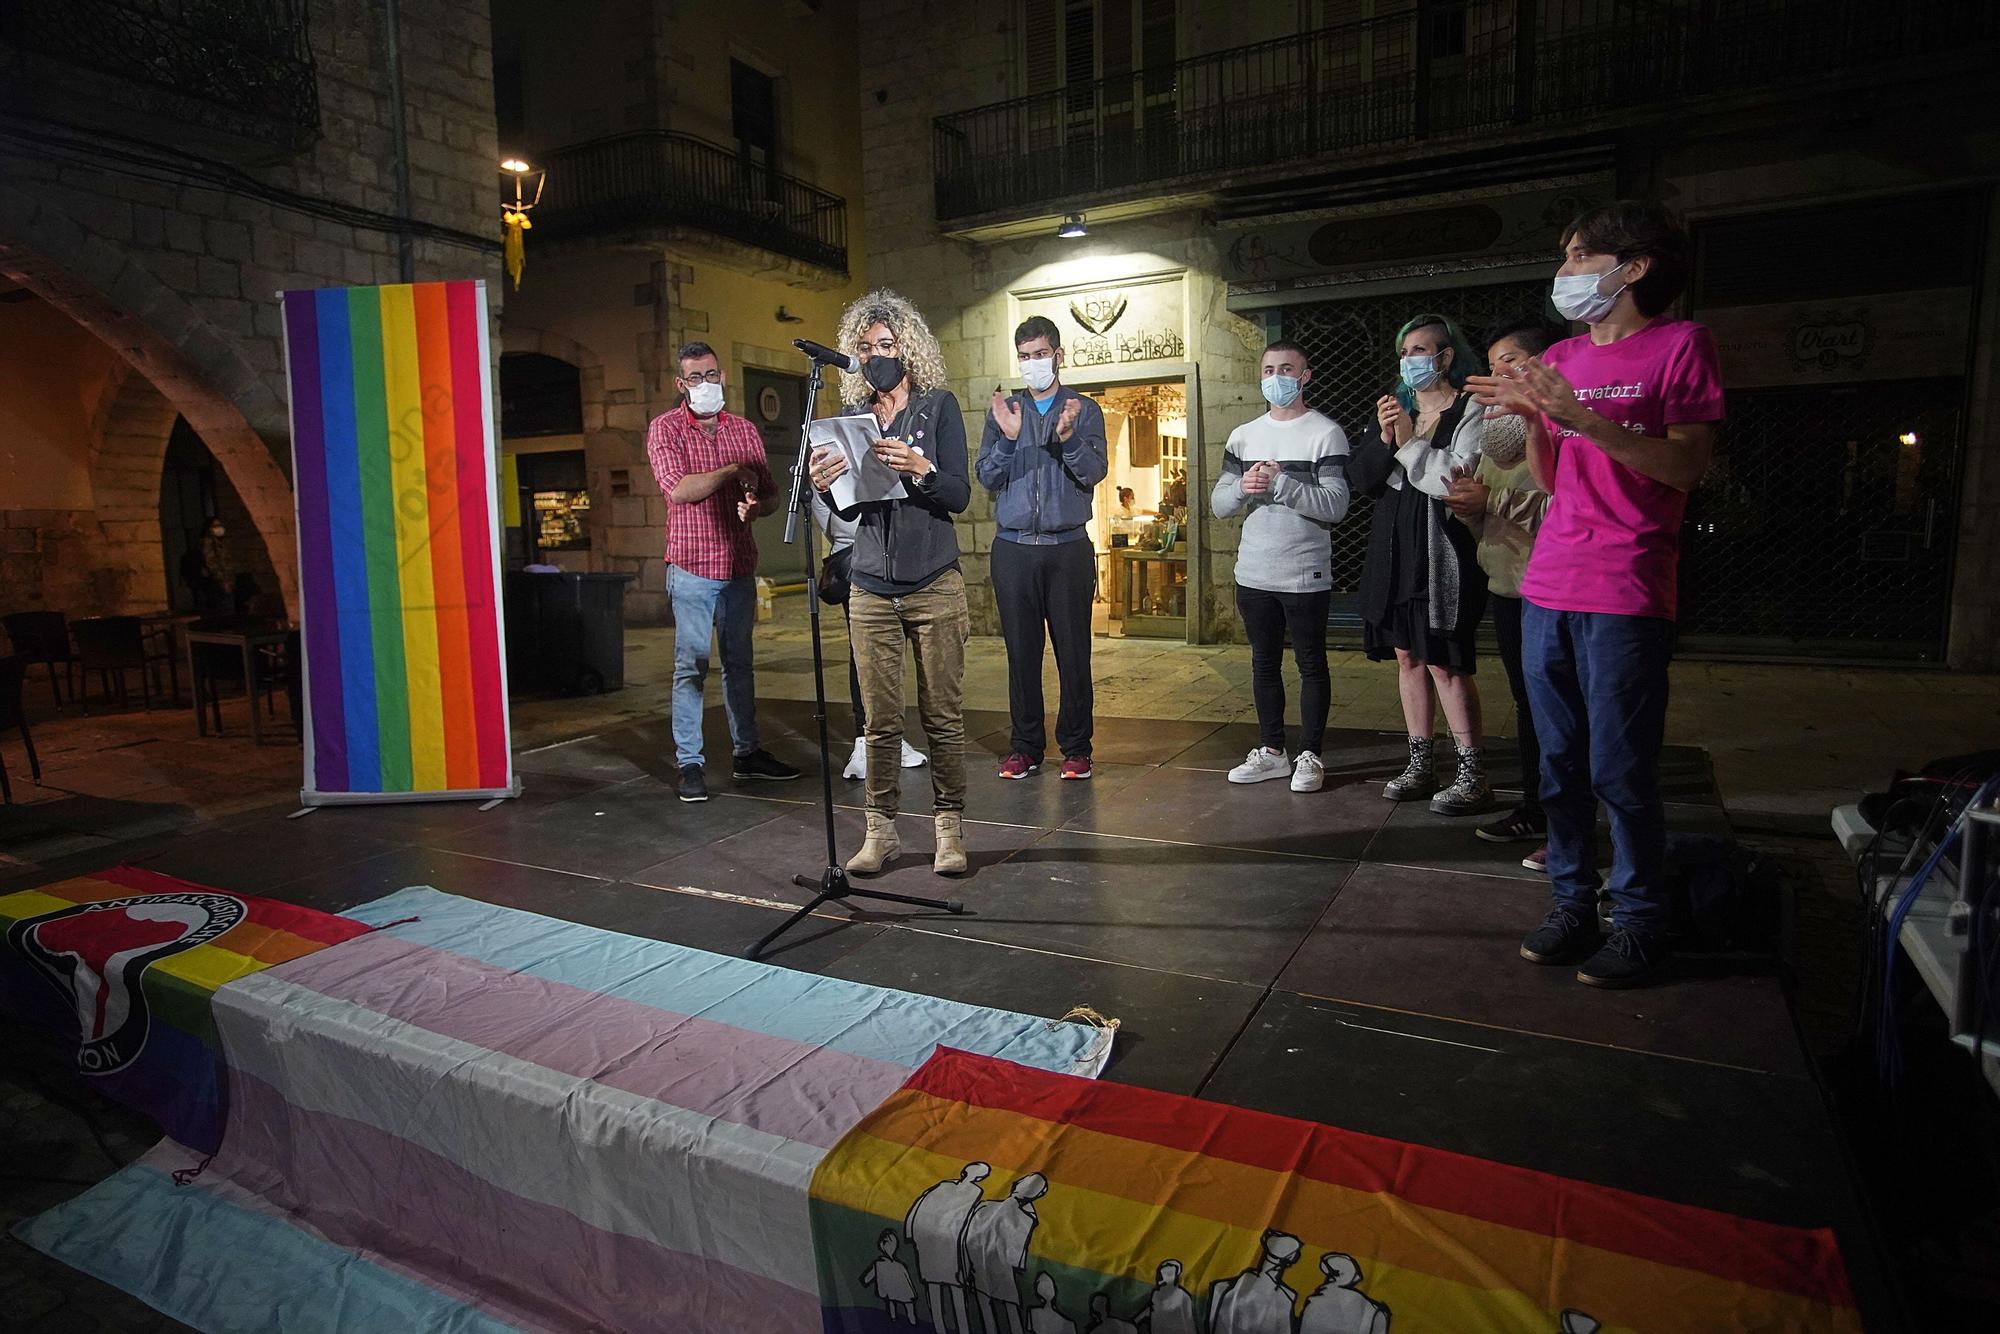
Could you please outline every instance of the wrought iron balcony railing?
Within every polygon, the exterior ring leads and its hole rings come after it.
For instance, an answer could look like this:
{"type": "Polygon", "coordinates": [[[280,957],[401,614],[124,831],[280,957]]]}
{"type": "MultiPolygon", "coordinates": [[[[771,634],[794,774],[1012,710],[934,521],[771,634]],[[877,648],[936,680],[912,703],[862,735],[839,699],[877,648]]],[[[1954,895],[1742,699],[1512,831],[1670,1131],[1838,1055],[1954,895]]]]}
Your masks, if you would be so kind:
{"type": "Polygon", "coordinates": [[[260,118],[294,130],[316,130],[320,122],[316,68],[309,40],[305,0],[17,0],[0,6],[0,44],[156,89],[228,112],[260,118]]]}
{"type": "Polygon", "coordinates": [[[1833,77],[1919,56],[1972,50],[2000,39],[2000,5],[1988,0],[1484,0],[1426,0],[1403,12],[1223,51],[940,117],[934,121],[935,212],[945,222],[1007,212],[1031,214],[1095,195],[1125,195],[1335,157],[1479,136],[1517,127],[1558,127],[1612,114],[1665,114],[1688,98],[1759,91],[1833,77]]]}
{"type": "Polygon", "coordinates": [[[847,270],[846,200],[799,179],[758,164],[729,149],[689,135],[659,130],[622,134],[555,151],[547,156],[547,194],[534,215],[537,227],[552,236],[687,226],[846,274],[847,270]]]}

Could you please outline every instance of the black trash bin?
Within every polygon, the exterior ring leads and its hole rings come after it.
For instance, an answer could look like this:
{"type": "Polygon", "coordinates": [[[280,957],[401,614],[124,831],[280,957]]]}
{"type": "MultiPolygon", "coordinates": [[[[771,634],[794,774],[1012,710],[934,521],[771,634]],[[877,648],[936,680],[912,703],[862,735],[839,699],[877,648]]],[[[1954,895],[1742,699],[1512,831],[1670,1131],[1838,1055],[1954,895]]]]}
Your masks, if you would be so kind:
{"type": "Polygon", "coordinates": [[[507,573],[504,594],[507,621],[510,686],[514,690],[593,694],[624,687],[623,601],[626,588],[637,576],[627,573],[534,573],[515,571],[507,573]]]}

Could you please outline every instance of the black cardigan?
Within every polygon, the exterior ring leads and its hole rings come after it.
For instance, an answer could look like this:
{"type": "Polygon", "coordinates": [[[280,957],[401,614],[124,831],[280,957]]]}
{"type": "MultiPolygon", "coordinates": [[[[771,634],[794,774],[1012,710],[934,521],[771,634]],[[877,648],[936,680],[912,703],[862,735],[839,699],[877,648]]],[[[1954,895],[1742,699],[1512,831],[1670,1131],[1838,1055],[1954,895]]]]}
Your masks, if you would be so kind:
{"type": "MultiPolygon", "coordinates": [[[[1347,474],[1355,494],[1368,494],[1375,500],[1360,588],[1360,611],[1364,620],[1379,627],[1389,624],[1391,608],[1416,598],[1428,599],[1428,528],[1435,510],[1458,563],[1460,598],[1457,635],[1470,635],[1472,628],[1467,619],[1484,587],[1484,574],[1476,559],[1477,540],[1466,526],[1456,521],[1442,501],[1424,493],[1408,482],[1398,489],[1386,485],[1398,467],[1394,449],[1384,440],[1378,423],[1365,433],[1352,451],[1347,474]]],[[[1453,441],[1467,409],[1477,410],[1471,395],[1463,392],[1442,415],[1432,435],[1432,448],[1446,448],[1453,441]]]]}

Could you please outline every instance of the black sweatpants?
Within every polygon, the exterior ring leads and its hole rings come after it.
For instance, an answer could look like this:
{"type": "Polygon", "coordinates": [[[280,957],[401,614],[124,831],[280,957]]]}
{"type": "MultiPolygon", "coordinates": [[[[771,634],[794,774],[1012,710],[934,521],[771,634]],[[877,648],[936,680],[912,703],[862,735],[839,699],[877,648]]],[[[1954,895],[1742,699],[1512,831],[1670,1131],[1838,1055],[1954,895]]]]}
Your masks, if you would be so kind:
{"type": "Polygon", "coordinates": [[[1281,671],[1284,642],[1288,631],[1301,677],[1301,729],[1298,749],[1323,755],[1324,735],[1330,707],[1330,677],[1326,656],[1326,628],[1331,592],[1280,593],[1236,585],[1237,606],[1251,652],[1252,689],[1259,720],[1260,744],[1271,750],[1285,752],[1285,694],[1281,671]]]}
{"type": "Polygon", "coordinates": [[[1049,545],[1031,545],[1004,539],[995,541],[990,555],[990,575],[1007,653],[1011,723],[1010,750],[1039,763],[1046,751],[1046,735],[1042,680],[1045,637],[1052,644],[1059,677],[1060,700],[1056,728],[1056,742],[1064,757],[1091,755],[1094,701],[1090,662],[1092,604],[1095,592],[1096,558],[1088,539],[1049,545]]]}
{"type": "Polygon", "coordinates": [[[1522,810],[1532,813],[1540,813],[1541,758],[1523,666],[1522,635],[1523,599],[1493,593],[1489,600],[1499,652],[1517,712],[1517,732],[1523,779],[1522,810]]]}

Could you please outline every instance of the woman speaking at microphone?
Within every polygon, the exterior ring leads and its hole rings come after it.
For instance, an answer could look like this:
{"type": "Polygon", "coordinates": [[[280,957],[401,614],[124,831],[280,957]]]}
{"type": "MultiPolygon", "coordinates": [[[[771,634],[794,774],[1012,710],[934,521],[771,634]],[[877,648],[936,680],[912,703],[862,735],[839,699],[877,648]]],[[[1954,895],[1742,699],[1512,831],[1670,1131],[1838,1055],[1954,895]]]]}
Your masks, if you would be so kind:
{"type": "MultiPolygon", "coordinates": [[[[881,432],[875,457],[900,475],[906,494],[902,499],[860,503],[833,512],[857,525],[849,576],[852,650],[863,698],[867,743],[866,840],[844,869],[853,874],[874,874],[898,853],[899,764],[904,725],[903,646],[915,648],[919,716],[930,743],[935,815],[934,872],[955,875],[968,869],[961,828],[965,788],[962,689],[969,618],[953,517],[967,509],[971,493],[962,413],[955,396],[943,387],[946,376],[941,350],[922,316],[902,296],[881,288],[859,297],[842,315],[837,348],[860,359],[860,372],[842,372],[840,392],[850,414],[873,413],[881,432]]],[[[809,459],[813,485],[833,508],[828,489],[848,468],[838,448],[820,448],[809,459]]]]}

